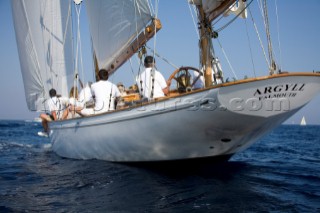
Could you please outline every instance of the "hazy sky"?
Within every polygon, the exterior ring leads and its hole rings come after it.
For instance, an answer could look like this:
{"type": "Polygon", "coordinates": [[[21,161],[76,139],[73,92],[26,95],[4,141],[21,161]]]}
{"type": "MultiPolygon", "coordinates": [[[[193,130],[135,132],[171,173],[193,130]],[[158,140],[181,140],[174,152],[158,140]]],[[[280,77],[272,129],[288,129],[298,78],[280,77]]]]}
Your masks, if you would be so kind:
{"type": "MultiPolygon", "coordinates": [[[[282,70],[291,71],[307,71],[320,70],[320,15],[319,11],[320,5],[320,0],[269,0],[271,5],[270,18],[272,39],[277,62],[281,65],[282,70]],[[278,25],[276,19],[271,16],[275,14],[274,3],[277,2],[278,18],[278,25]]],[[[0,0],[0,24],[1,28],[0,39],[0,67],[2,76],[0,80],[1,101],[0,119],[32,119],[40,114],[28,111],[25,100],[24,91],[13,25],[10,0],[0,0]]],[[[183,65],[198,67],[197,33],[186,0],[175,0],[172,6],[172,0],[160,0],[159,9],[159,17],[164,28],[157,34],[156,49],[160,55],[179,67],[183,65]]],[[[252,49],[254,62],[255,72],[258,76],[266,75],[268,70],[250,17],[247,21],[240,19],[219,33],[219,40],[238,78],[241,79],[245,76],[254,76],[253,67],[251,61],[250,48],[252,49]],[[251,47],[247,44],[250,39],[251,47]]],[[[320,124],[320,95],[294,116],[287,121],[287,123],[299,123],[303,114],[309,124],[320,124]]],[[[89,37],[87,33],[87,23],[85,19],[85,12],[83,8],[81,17],[83,27],[82,34],[84,70],[91,70],[92,66],[89,37]]],[[[116,83],[121,80],[128,86],[132,84],[133,75],[128,62],[112,80],[116,83]],[[126,78],[120,79],[121,73],[125,74],[126,78]]],[[[225,77],[233,78],[233,74],[218,43],[214,41],[215,50],[222,63],[222,67],[225,73],[225,77]]],[[[157,65],[167,79],[175,69],[157,58],[157,65]]],[[[260,25],[259,32],[264,39],[261,17],[257,11],[257,3],[255,0],[252,4],[252,11],[256,23],[260,25]]],[[[91,75],[87,75],[85,80],[90,80],[91,75]]]]}

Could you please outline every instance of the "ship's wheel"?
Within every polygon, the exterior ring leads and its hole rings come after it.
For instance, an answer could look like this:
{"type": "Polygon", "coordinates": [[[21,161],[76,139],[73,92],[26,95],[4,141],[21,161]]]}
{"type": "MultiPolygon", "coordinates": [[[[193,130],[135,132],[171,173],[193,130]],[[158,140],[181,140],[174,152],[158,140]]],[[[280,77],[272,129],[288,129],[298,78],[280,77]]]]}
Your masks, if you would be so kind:
{"type": "Polygon", "coordinates": [[[172,84],[172,80],[175,80],[176,82],[176,88],[179,93],[183,93],[192,91],[192,89],[195,84],[202,74],[199,70],[199,69],[192,67],[181,67],[177,69],[172,73],[167,81],[168,88],[170,88],[171,84],[172,84]],[[199,73],[196,75],[193,73],[195,72],[199,73]],[[193,77],[196,76],[198,77],[193,77]]]}

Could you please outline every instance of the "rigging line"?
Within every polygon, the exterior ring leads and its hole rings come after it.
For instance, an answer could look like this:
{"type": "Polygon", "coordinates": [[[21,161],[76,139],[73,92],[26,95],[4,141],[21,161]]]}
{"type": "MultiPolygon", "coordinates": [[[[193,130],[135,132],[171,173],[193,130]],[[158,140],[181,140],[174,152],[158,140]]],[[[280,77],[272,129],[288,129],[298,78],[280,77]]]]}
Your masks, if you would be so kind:
{"type": "Polygon", "coordinates": [[[219,39],[217,38],[218,43],[225,57],[232,72],[235,78],[238,79],[237,75],[236,75],[234,70],[228,58],[224,49],[221,44],[219,39]]]}
{"type": "MultiPolygon", "coordinates": [[[[59,80],[59,76],[61,76],[61,70],[59,69],[60,70],[55,70],[53,69],[53,65],[54,61],[52,59],[51,57],[51,60],[50,67],[51,75],[54,75],[55,78],[51,78],[54,79],[56,81],[55,84],[55,88],[60,88],[58,87],[61,82],[59,80]]],[[[52,41],[54,41],[55,35],[51,32],[50,31],[51,39],[50,45],[51,51],[51,53],[53,53],[54,48],[53,50],[54,45],[52,41]]],[[[56,27],[55,23],[57,23],[56,20],[56,16],[55,18],[54,14],[51,16],[52,20],[52,28],[56,27]]],[[[59,11],[55,8],[54,7],[55,11],[59,11]]],[[[52,56],[52,54],[50,54],[50,56],[52,56]]],[[[57,7],[57,5],[54,6],[57,7]]],[[[60,92],[62,92],[61,90],[60,92]]],[[[56,47],[56,44],[55,45],[56,47]]]]}
{"type": "MultiPolygon", "coordinates": [[[[133,68],[132,61],[130,57],[129,61],[130,65],[131,70],[130,68],[132,74],[133,80],[133,82],[137,83],[137,78],[136,80],[135,74],[133,68]]],[[[139,73],[138,72],[138,74],[139,74],[139,73]]]]}
{"type": "MultiPolygon", "coordinates": [[[[266,34],[268,46],[268,51],[269,61],[268,65],[270,71],[271,70],[274,62],[273,57],[273,52],[272,47],[270,34],[269,29],[269,24],[267,10],[266,1],[264,0],[259,0],[261,1],[256,1],[258,2],[258,6],[260,10],[261,15],[263,20],[265,32],[266,34]]],[[[265,56],[266,58],[266,53],[265,56]]]]}
{"type": "Polygon", "coordinates": [[[155,7],[155,12],[154,10],[155,16],[157,19],[158,17],[159,3],[159,1],[161,0],[156,0],[155,7]]]}
{"type": "Polygon", "coordinates": [[[262,6],[263,2],[262,4],[262,0],[258,1],[260,0],[257,0],[258,5],[260,12],[261,15],[263,20],[264,26],[266,26],[265,19],[262,6]]]}
{"type": "Polygon", "coordinates": [[[280,29],[279,22],[278,7],[277,0],[275,0],[276,13],[277,21],[277,26],[278,42],[278,46],[280,58],[279,70],[281,70],[282,58],[281,44],[280,41],[280,29]]]}
{"type": "Polygon", "coordinates": [[[160,58],[167,63],[176,69],[180,68],[179,67],[175,65],[165,58],[163,57],[158,53],[150,48],[151,47],[146,46],[149,50],[153,52],[153,54],[160,58]]]}
{"type": "Polygon", "coordinates": [[[79,33],[80,17],[79,19],[80,15],[79,15],[81,11],[81,5],[79,5],[79,10],[77,6],[75,6],[75,8],[77,16],[77,29],[76,44],[76,51],[75,72],[76,74],[78,71],[78,66],[79,50],[79,33]]]}
{"type": "Polygon", "coordinates": [[[80,64],[81,74],[84,82],[86,82],[85,76],[84,73],[83,59],[82,55],[83,57],[82,50],[82,44],[80,34],[79,32],[80,46],[80,64]]]}
{"type": "MultiPolygon", "coordinates": [[[[153,61],[153,66],[151,70],[150,80],[149,87],[149,93],[150,91],[149,97],[153,98],[154,93],[154,89],[155,73],[155,61],[153,61]],[[151,84],[151,91],[150,88],[150,82],[151,84]]],[[[154,48],[152,49],[156,50],[157,33],[156,26],[156,22],[154,22],[154,27],[155,31],[154,36],[154,48]]],[[[159,1],[159,0],[158,1],[156,0],[155,3],[155,9],[154,14],[155,12],[155,17],[157,20],[158,15],[159,1]]],[[[153,53],[153,58],[155,58],[155,50],[153,53]]]]}
{"type": "Polygon", "coordinates": [[[252,49],[251,45],[250,38],[248,30],[248,24],[246,20],[245,21],[246,31],[249,47],[250,53],[252,65],[253,67],[254,76],[256,77],[256,71],[254,62],[253,57],[252,49]]]}
{"type": "Polygon", "coordinates": [[[261,38],[255,22],[252,15],[250,8],[248,8],[249,13],[255,29],[257,35],[260,43],[260,46],[262,49],[266,62],[268,66],[269,67],[270,67],[268,59],[266,55],[266,54],[261,38]]]}
{"type": "Polygon", "coordinates": [[[64,47],[66,39],[66,35],[68,30],[66,29],[68,29],[69,21],[71,14],[71,1],[69,1],[69,7],[68,11],[67,20],[64,32],[63,41],[62,47],[63,46],[64,47]]]}
{"type": "Polygon", "coordinates": [[[240,15],[240,14],[248,8],[249,9],[250,4],[254,1],[252,0],[245,6],[247,7],[245,7],[240,11],[242,12],[240,12],[226,24],[218,29],[219,30],[214,30],[217,32],[219,32],[223,30],[236,20],[240,15]]]}
{"type": "Polygon", "coordinates": [[[268,45],[268,51],[270,63],[270,65],[269,69],[271,74],[273,74],[276,69],[276,65],[274,60],[272,44],[271,40],[270,29],[269,19],[268,14],[267,2],[268,1],[264,0],[264,8],[263,6],[265,16],[266,24],[266,30],[268,45]]]}
{"type": "MultiPolygon", "coordinates": [[[[138,24],[138,20],[136,19],[137,21],[135,23],[136,31],[137,43],[139,47],[139,43],[140,43],[138,39],[139,37],[138,24]]],[[[148,1],[148,6],[150,14],[153,12],[153,8],[151,2],[148,1]]],[[[135,8],[135,16],[137,16],[136,7],[138,7],[139,13],[140,14],[141,14],[140,7],[139,9],[139,4],[134,4],[135,8]]],[[[144,54],[140,47],[141,54],[142,52],[141,56],[138,56],[140,54],[137,54],[137,58],[139,58],[140,62],[141,62],[142,55],[144,54]]],[[[130,60],[131,68],[132,70],[133,68],[132,63],[130,60]]],[[[146,34],[146,31],[143,31],[144,34],[146,34]]],[[[141,65],[141,63],[139,64],[141,65]]],[[[140,67],[139,68],[140,70],[140,67]]]]}
{"type": "MultiPolygon", "coordinates": [[[[155,12],[155,18],[159,17],[158,16],[158,10],[159,4],[159,0],[158,1],[156,0],[155,3],[155,9],[154,14],[155,12]]],[[[154,48],[153,48],[155,51],[156,47],[157,34],[157,30],[155,30],[154,39],[154,48]]],[[[154,29],[156,29],[156,22],[154,22],[154,29]]]]}
{"type": "MultiPolygon", "coordinates": [[[[80,19],[81,7],[81,3],[79,6],[75,6],[75,10],[77,15],[77,29],[76,46],[76,52],[75,67],[74,71],[75,77],[78,73],[78,64],[79,54],[80,38],[80,19]]],[[[78,88],[78,80],[75,78],[74,77],[73,86],[78,88]]]]}
{"type": "Polygon", "coordinates": [[[268,50],[269,58],[270,62],[272,63],[273,56],[272,55],[272,49],[271,45],[269,41],[270,41],[270,36],[269,25],[269,21],[268,17],[267,8],[266,0],[264,0],[263,9],[265,20],[266,33],[268,42],[268,46],[269,52],[268,50]]]}
{"type": "MultiPolygon", "coordinates": [[[[138,21],[136,18],[135,24],[135,28],[137,40],[137,44],[139,45],[139,39],[138,41],[139,37],[138,25],[138,21]]],[[[137,16],[136,13],[137,15],[136,9],[137,11],[136,4],[134,4],[135,10],[135,16],[137,16]]],[[[145,35],[145,30],[144,33],[145,35]]],[[[150,10],[150,7],[149,8],[150,10]]]]}
{"type": "MultiPolygon", "coordinates": [[[[79,24],[78,28],[79,34],[79,38],[80,54],[80,66],[82,77],[84,82],[86,82],[85,76],[84,73],[83,59],[82,48],[81,32],[80,29],[80,12],[79,15],[79,24]]],[[[78,80],[77,83],[79,83],[78,80]]]]}
{"type": "MultiPolygon", "coordinates": [[[[71,17],[71,36],[70,34],[71,38],[72,54],[72,58],[73,62],[72,67],[73,65],[73,69],[75,69],[75,57],[74,53],[75,54],[74,39],[74,26],[73,13],[75,13],[71,11],[70,15],[71,17]]],[[[72,0],[71,2],[70,0],[70,6],[71,4],[72,0]]],[[[72,11],[72,6],[71,9],[72,11]]]]}
{"type": "MultiPolygon", "coordinates": [[[[133,76],[134,81],[132,82],[135,82],[137,85],[137,79],[135,78],[132,62],[131,58],[129,59],[131,71],[133,76]]],[[[136,30],[136,34],[137,38],[139,38],[138,23],[138,21],[135,22],[136,30]]],[[[150,2],[148,0],[148,6],[150,14],[153,12],[152,6],[150,2]]],[[[141,60],[143,53],[141,55],[141,59],[138,55],[137,58],[139,58],[140,62],[138,73],[138,75],[139,75],[141,67],[141,60]]],[[[135,8],[135,15],[136,13],[136,4],[134,4],[135,8]]],[[[138,45],[139,44],[139,40],[137,40],[138,45]]],[[[145,31],[142,32],[145,34],[145,31]]],[[[139,14],[141,14],[140,11],[139,14]]],[[[142,50],[141,52],[143,52],[142,50]]]]}
{"type": "MultiPolygon", "coordinates": [[[[82,49],[81,35],[80,26],[80,19],[81,7],[79,8],[78,21],[78,37],[80,56],[77,57],[80,57],[80,67],[84,83],[85,81],[85,79],[83,67],[82,49]]],[[[76,85],[78,89],[79,80],[78,82],[78,80],[76,81],[77,85],[76,85]]],[[[77,73],[79,73],[78,71],[77,69],[77,73]]]]}
{"type": "MultiPolygon", "coordinates": [[[[157,33],[156,26],[156,22],[154,22],[154,27],[155,31],[154,38],[154,48],[153,48],[155,51],[156,47],[157,33]]],[[[155,9],[154,14],[155,12],[155,18],[159,17],[158,16],[158,10],[159,4],[159,0],[158,1],[156,0],[155,3],[155,9]]]]}
{"type": "Polygon", "coordinates": [[[199,31],[197,29],[197,22],[195,20],[194,16],[194,12],[192,11],[192,7],[195,12],[194,0],[192,0],[193,6],[190,5],[192,4],[188,4],[189,6],[190,13],[192,18],[196,33],[198,37],[199,40],[200,38],[199,31]]]}
{"type": "Polygon", "coordinates": [[[148,6],[150,13],[154,11],[153,6],[151,0],[148,1],[148,6]]]}
{"type": "MultiPolygon", "coordinates": [[[[69,23],[70,23],[71,11],[72,7],[72,1],[69,1],[68,13],[67,18],[66,25],[64,30],[63,43],[62,45],[63,49],[65,48],[65,43],[67,35],[69,23]]],[[[78,84],[77,83],[78,83],[77,79],[73,81],[77,81],[76,85],[75,84],[74,82],[74,87],[76,86],[78,88],[78,84]]],[[[71,42],[72,44],[72,48],[73,49],[71,50],[74,50],[73,46],[73,42],[71,42]]],[[[73,96],[75,99],[75,89],[74,92],[73,96]]],[[[72,51],[72,57],[74,57],[73,52],[73,51],[72,51]]],[[[72,35],[70,35],[71,37],[71,41],[72,39],[72,35]]],[[[71,28],[72,26],[72,21],[71,22],[71,28]]],[[[64,50],[63,52],[62,54],[64,54],[64,50]]],[[[74,66],[73,69],[75,68],[74,66]]],[[[71,19],[72,20],[72,17],[71,19]]]]}

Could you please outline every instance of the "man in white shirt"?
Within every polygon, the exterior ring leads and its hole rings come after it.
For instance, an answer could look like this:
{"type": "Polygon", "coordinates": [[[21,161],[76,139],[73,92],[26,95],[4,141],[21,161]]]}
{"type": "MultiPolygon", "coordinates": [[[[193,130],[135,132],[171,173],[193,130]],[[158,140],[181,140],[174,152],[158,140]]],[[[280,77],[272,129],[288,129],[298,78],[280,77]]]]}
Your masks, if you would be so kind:
{"type": "Polygon", "coordinates": [[[108,81],[108,74],[107,70],[103,69],[102,68],[99,72],[99,81],[92,84],[91,87],[91,91],[92,95],[95,99],[95,107],[93,108],[83,108],[79,114],[86,116],[88,115],[99,114],[112,110],[115,110],[115,99],[120,97],[120,92],[118,89],[116,85],[108,81]]]}
{"type": "Polygon", "coordinates": [[[155,69],[155,61],[153,57],[151,56],[146,56],[144,62],[145,70],[138,76],[137,77],[137,83],[139,88],[140,94],[143,98],[147,98],[150,99],[163,97],[168,94],[169,87],[168,89],[168,87],[165,79],[161,73],[155,69]]]}
{"type": "Polygon", "coordinates": [[[38,135],[43,136],[48,136],[48,122],[62,119],[63,114],[63,110],[66,108],[65,104],[65,100],[60,100],[57,96],[56,91],[55,89],[51,89],[49,92],[50,100],[49,98],[46,102],[47,108],[50,113],[42,113],[40,116],[41,120],[42,118],[42,123],[44,131],[45,132],[38,132],[38,135]]]}

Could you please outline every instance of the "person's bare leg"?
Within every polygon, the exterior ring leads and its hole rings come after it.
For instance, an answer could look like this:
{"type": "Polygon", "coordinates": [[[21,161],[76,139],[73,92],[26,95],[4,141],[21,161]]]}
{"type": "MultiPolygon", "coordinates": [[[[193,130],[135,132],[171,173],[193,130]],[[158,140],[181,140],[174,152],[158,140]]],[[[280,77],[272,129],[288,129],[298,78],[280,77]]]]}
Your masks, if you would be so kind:
{"type": "Polygon", "coordinates": [[[68,119],[67,118],[69,113],[69,109],[68,108],[64,110],[62,116],[62,120],[68,119]]]}
{"type": "Polygon", "coordinates": [[[44,131],[44,132],[48,132],[48,123],[46,122],[48,122],[47,118],[48,120],[48,115],[46,114],[41,114],[40,117],[42,120],[42,124],[44,131]]]}

